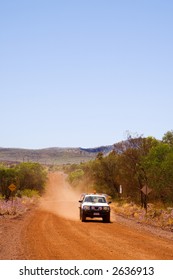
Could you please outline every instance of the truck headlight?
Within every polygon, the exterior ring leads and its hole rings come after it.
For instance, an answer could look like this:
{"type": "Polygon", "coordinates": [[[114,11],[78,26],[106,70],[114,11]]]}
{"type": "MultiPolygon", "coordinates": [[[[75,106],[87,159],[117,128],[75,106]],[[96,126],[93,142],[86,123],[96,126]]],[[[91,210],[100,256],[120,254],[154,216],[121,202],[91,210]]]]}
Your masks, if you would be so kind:
{"type": "Polygon", "coordinates": [[[90,210],[90,206],[86,205],[82,208],[85,210],[90,210]]]}
{"type": "Polygon", "coordinates": [[[104,206],[103,209],[105,211],[109,211],[110,209],[110,207],[108,206],[104,206]]]}

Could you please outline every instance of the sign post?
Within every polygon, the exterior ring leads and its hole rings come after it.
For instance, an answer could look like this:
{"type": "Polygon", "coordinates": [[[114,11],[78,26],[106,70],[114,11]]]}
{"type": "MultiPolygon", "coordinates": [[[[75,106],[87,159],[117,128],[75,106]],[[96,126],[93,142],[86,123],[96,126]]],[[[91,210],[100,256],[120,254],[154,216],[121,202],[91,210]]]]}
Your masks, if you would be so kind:
{"type": "Polygon", "coordinates": [[[142,189],[141,190],[141,191],[145,196],[144,208],[146,209],[146,213],[147,211],[147,206],[148,198],[148,194],[153,190],[151,189],[146,185],[144,185],[142,189]]]}
{"type": "Polygon", "coordinates": [[[119,188],[119,193],[122,194],[123,190],[122,185],[120,185],[119,188]]]}
{"type": "Polygon", "coordinates": [[[14,184],[10,184],[8,188],[9,188],[9,189],[12,193],[12,206],[13,204],[13,193],[16,189],[16,186],[14,184]]]}

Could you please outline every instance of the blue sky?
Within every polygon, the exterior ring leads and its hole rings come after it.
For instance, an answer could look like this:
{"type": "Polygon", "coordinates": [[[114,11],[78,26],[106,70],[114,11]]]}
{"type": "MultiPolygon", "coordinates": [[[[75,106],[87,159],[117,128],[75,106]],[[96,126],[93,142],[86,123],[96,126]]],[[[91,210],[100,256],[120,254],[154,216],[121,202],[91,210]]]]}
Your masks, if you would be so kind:
{"type": "Polygon", "coordinates": [[[1,125],[0,140],[0,147],[40,148],[51,147],[93,147],[112,144],[125,139],[128,131],[133,135],[151,136],[161,139],[166,132],[173,129],[173,53],[173,1],[147,0],[143,1],[137,0],[24,0],[0,0],[0,121],[1,125]]]}

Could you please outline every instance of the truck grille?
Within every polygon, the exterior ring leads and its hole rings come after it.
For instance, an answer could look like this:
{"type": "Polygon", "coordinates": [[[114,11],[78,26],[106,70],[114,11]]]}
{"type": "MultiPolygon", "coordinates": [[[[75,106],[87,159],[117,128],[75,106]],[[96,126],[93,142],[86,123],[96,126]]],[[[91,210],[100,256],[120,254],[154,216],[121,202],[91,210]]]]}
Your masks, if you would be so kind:
{"type": "Polygon", "coordinates": [[[102,210],[102,207],[100,206],[91,206],[91,210],[98,211],[102,210]]]}

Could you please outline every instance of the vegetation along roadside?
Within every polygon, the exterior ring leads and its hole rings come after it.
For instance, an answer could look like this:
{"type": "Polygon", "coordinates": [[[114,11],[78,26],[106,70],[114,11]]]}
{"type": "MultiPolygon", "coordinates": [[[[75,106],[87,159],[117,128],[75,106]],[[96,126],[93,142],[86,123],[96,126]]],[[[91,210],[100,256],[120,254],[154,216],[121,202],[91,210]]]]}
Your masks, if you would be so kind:
{"type": "Polygon", "coordinates": [[[47,175],[47,171],[43,166],[38,163],[28,162],[24,162],[19,164],[10,166],[3,164],[0,165],[0,216],[12,215],[14,216],[19,215],[25,212],[29,208],[37,202],[39,196],[44,192],[44,188],[46,183],[47,175]],[[11,190],[10,187],[12,185],[14,186],[14,190],[11,190]]]}
{"type": "MultiPolygon", "coordinates": [[[[145,138],[141,136],[133,137],[129,135],[126,140],[114,145],[114,149],[107,153],[98,152],[96,158],[77,164],[65,164],[61,166],[48,166],[52,170],[57,170],[61,169],[68,174],[68,180],[74,189],[77,188],[84,192],[91,192],[95,190],[100,193],[106,193],[112,197],[113,202],[113,208],[116,213],[136,220],[139,222],[152,224],[173,231],[173,131],[169,131],[163,135],[162,140],[158,140],[152,137],[145,138]]],[[[24,162],[12,165],[0,164],[0,215],[7,215],[21,212],[26,210],[30,202],[34,204],[36,200],[44,191],[47,178],[47,172],[48,168],[39,163],[31,162],[24,162]],[[13,183],[17,188],[12,192],[8,186],[13,183]],[[9,198],[13,198],[16,202],[12,204],[9,198]]]]}
{"type": "Polygon", "coordinates": [[[163,137],[161,141],[151,137],[143,138],[142,136],[133,138],[130,134],[126,140],[114,145],[114,150],[106,155],[102,153],[98,153],[96,159],[84,163],[71,165],[66,168],[66,172],[68,172],[68,181],[75,187],[88,192],[96,191],[109,194],[115,202],[114,207],[115,212],[124,216],[135,219],[140,222],[152,224],[173,231],[173,131],[168,131],[163,137]]]}

